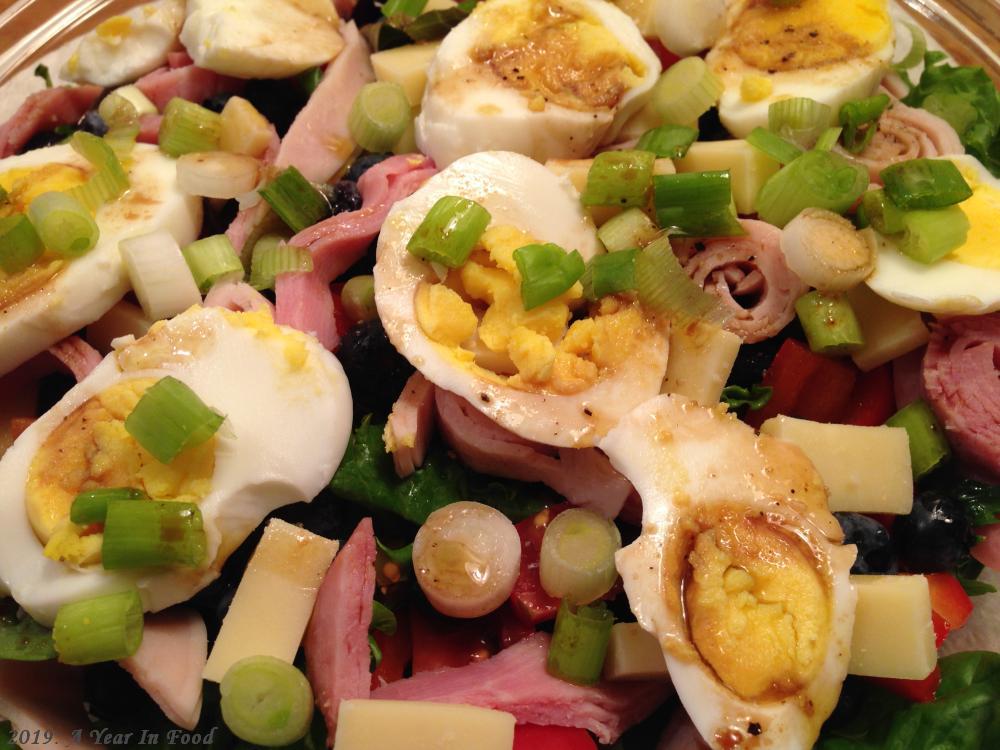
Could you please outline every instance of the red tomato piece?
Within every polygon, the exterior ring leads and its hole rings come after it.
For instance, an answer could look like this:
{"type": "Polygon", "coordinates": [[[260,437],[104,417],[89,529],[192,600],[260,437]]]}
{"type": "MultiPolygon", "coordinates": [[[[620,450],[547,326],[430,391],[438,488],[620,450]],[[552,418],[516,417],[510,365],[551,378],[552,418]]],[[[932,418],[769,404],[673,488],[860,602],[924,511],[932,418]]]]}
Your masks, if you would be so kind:
{"type": "Polygon", "coordinates": [[[808,381],[813,375],[821,370],[828,360],[812,352],[802,343],[793,339],[787,339],[781,346],[764,375],[762,384],[773,389],[771,398],[762,409],[748,413],[746,421],[757,428],[766,420],[779,414],[793,415],[808,381]]]}
{"type": "Polygon", "coordinates": [[[490,617],[464,620],[446,617],[428,609],[415,607],[410,612],[412,648],[412,674],[448,667],[459,667],[489,658],[495,651],[496,621],[490,617]]]}
{"type": "Polygon", "coordinates": [[[407,665],[411,662],[412,652],[411,633],[407,612],[402,609],[396,613],[397,623],[396,632],[391,636],[378,631],[374,632],[373,636],[382,653],[382,659],[378,667],[372,674],[372,689],[379,687],[384,683],[390,683],[403,678],[407,665]]]}
{"type": "Polygon", "coordinates": [[[585,729],[524,724],[516,726],[514,736],[513,750],[597,750],[597,746],[594,740],[585,729]]]}
{"type": "Polygon", "coordinates": [[[850,397],[846,413],[843,418],[844,424],[863,426],[881,426],[895,411],[895,398],[891,366],[886,364],[858,376],[854,389],[850,397]]]}
{"type": "Polygon", "coordinates": [[[554,517],[571,506],[567,504],[561,504],[546,509],[516,525],[521,541],[520,573],[509,599],[515,613],[524,623],[532,626],[555,618],[559,605],[559,600],[546,594],[541,585],[539,569],[540,548],[547,525],[554,517]]]}
{"type": "Polygon", "coordinates": [[[914,702],[925,703],[933,701],[941,679],[940,666],[935,666],[934,670],[925,678],[921,680],[909,680],[886,678],[870,678],[877,684],[896,694],[914,702]]]}
{"type": "Polygon", "coordinates": [[[929,585],[932,610],[939,615],[947,623],[949,630],[956,630],[965,625],[973,610],[974,606],[972,601],[956,577],[948,573],[935,573],[926,575],[929,585]]]}
{"type": "Polygon", "coordinates": [[[793,416],[817,422],[841,422],[848,407],[857,378],[858,370],[851,364],[842,360],[824,358],[825,362],[808,380],[801,394],[793,416]]]}
{"type": "Polygon", "coordinates": [[[947,621],[940,615],[936,612],[932,611],[932,622],[935,634],[935,644],[937,648],[941,647],[951,629],[947,621]]]}

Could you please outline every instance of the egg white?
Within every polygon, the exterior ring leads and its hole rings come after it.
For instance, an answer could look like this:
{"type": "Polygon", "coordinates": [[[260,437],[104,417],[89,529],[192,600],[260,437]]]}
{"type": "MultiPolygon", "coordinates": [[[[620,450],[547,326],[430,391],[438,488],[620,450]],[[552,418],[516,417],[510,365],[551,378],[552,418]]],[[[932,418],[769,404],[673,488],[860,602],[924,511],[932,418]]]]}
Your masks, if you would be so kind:
{"type": "Polygon", "coordinates": [[[552,242],[568,250],[578,250],[585,261],[602,251],[592,225],[567,177],[560,177],[532,159],[510,152],[484,152],[461,158],[429,180],[410,197],[396,203],[386,219],[379,238],[374,272],[376,305],[385,330],[395,347],[433,384],[462,396],[491,419],[526,439],[563,447],[586,447],[634,406],[658,392],[666,371],[667,344],[665,336],[639,345],[634,365],[605,376],[588,389],[573,395],[522,391],[477,374],[443,354],[417,323],[414,300],[420,282],[438,280],[430,266],[409,253],[405,246],[436,200],[449,194],[476,200],[490,212],[493,224],[514,226],[542,242],[552,242]]]}
{"type": "Polygon", "coordinates": [[[445,166],[462,156],[486,150],[514,151],[541,161],[553,158],[579,158],[591,155],[599,145],[611,142],[629,117],[640,109],[647,100],[661,70],[659,59],[644,40],[632,19],[612,4],[603,0],[566,0],[566,6],[578,8],[598,19],[646,69],[641,81],[626,92],[614,110],[580,111],[549,102],[542,111],[532,111],[524,94],[481,75],[468,73],[475,66],[470,53],[490,30],[489,19],[504,11],[504,7],[521,5],[524,0],[490,0],[450,31],[441,44],[430,66],[420,114],[415,121],[416,144],[440,166],[445,166]]]}
{"type": "MultiPolygon", "coordinates": [[[[83,256],[70,261],[40,289],[4,309],[0,315],[0,375],[8,372],[55,343],[101,317],[129,290],[129,280],[118,249],[121,240],[161,229],[168,230],[182,247],[196,239],[201,228],[202,204],[199,198],[182,193],[177,186],[175,162],[152,145],[137,144],[128,171],[131,187],[123,197],[102,207],[94,217],[101,234],[94,248],[83,256]]],[[[89,169],[89,164],[68,145],[59,145],[0,160],[0,173],[15,169],[37,167],[52,163],[60,163],[89,169]]]]}
{"type": "MultiPolygon", "coordinates": [[[[950,256],[931,264],[924,264],[910,258],[899,250],[893,238],[878,235],[876,270],[865,281],[873,291],[891,302],[910,309],[942,315],[980,315],[1000,310],[1000,270],[974,266],[962,263],[950,256]]],[[[974,172],[980,182],[1000,191],[1000,182],[974,157],[969,155],[945,156],[962,168],[974,172]]]]}
{"type": "Polygon", "coordinates": [[[256,328],[234,324],[220,309],[195,307],[165,323],[159,335],[173,342],[163,349],[179,353],[160,367],[123,372],[118,360],[134,341],[131,336],[116,341],[117,348],[86,378],[20,436],[0,461],[0,484],[6,488],[0,501],[0,525],[5,537],[0,549],[0,583],[33,618],[48,626],[61,605],[137,585],[146,611],[157,611],[187,599],[217,577],[225,558],[273,509],[298,501],[311,501],[331,479],[346,449],[352,422],[352,402],[349,386],[339,362],[312,337],[280,326],[281,336],[259,335],[256,328]],[[184,382],[208,405],[227,417],[216,436],[215,466],[210,491],[199,503],[207,538],[206,566],[201,569],[106,571],[99,565],[79,570],[45,557],[26,513],[25,490],[33,457],[54,429],[85,401],[123,380],[148,377],[157,379],[170,375],[184,382]],[[305,347],[306,357],[303,367],[293,370],[284,356],[287,341],[305,347]]]}

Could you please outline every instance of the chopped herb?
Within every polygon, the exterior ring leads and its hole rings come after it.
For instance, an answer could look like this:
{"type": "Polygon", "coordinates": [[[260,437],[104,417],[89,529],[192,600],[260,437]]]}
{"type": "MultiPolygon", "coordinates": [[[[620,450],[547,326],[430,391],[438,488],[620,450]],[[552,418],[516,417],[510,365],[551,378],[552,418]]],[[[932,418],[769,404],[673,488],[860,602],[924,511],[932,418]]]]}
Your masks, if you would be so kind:
{"type": "Polygon", "coordinates": [[[377,601],[373,601],[373,612],[371,625],[371,629],[376,630],[390,636],[394,635],[397,629],[397,619],[394,613],[388,607],[377,601]]]}
{"type": "Polygon", "coordinates": [[[720,400],[735,411],[748,406],[750,410],[758,410],[767,404],[773,393],[772,387],[755,384],[748,388],[737,385],[729,385],[723,389],[720,400]]]}
{"type": "Polygon", "coordinates": [[[410,567],[412,564],[412,556],[413,544],[411,543],[403,547],[396,549],[390,548],[376,538],[376,544],[378,549],[392,562],[401,567],[410,567]]]}
{"type": "Polygon", "coordinates": [[[38,64],[34,70],[34,75],[42,79],[45,83],[47,88],[52,88],[53,84],[50,72],[47,66],[43,64],[38,64]]]}
{"type": "Polygon", "coordinates": [[[958,576],[958,579],[966,593],[970,596],[977,596],[989,593],[993,593],[997,591],[996,587],[984,581],[958,576]]]}

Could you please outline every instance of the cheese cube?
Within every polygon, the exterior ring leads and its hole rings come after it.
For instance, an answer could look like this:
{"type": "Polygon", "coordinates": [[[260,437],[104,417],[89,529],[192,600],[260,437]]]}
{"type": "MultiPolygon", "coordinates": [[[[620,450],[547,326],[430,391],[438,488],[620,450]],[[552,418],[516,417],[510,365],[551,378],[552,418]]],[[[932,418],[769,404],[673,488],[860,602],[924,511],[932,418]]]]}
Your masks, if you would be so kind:
{"type": "Polygon", "coordinates": [[[412,108],[420,105],[427,80],[427,70],[439,46],[437,43],[407,45],[374,53],[371,57],[371,63],[377,80],[398,83],[403,89],[412,108]]]}
{"type": "Polygon", "coordinates": [[[397,748],[411,750],[510,750],[513,746],[515,717],[509,713],[465,705],[410,701],[375,700],[355,699],[341,702],[334,744],[335,750],[367,750],[397,748]]]}
{"type": "Polygon", "coordinates": [[[646,631],[636,622],[614,624],[612,629],[602,675],[608,680],[665,680],[669,678],[662,650],[657,639],[646,631]]]}
{"type": "Polygon", "coordinates": [[[757,194],[765,182],[780,169],[780,164],[752,146],[744,140],[727,140],[711,142],[699,142],[693,143],[685,156],[674,162],[678,172],[692,172],[729,170],[731,175],[732,192],[738,213],[747,214],[754,213],[754,206],[757,194]]]}
{"type": "Polygon", "coordinates": [[[682,395],[704,406],[711,406],[717,404],[736,359],[742,340],[736,334],[704,322],[695,322],[688,325],[674,325],[670,331],[669,344],[670,355],[662,392],[682,395]]]}
{"type": "Polygon", "coordinates": [[[202,677],[219,683],[233,664],[246,656],[267,655],[292,663],[311,615],[319,587],[339,547],[338,542],[314,534],[279,519],[272,519],[268,524],[243,576],[221,628],[202,677]]]}
{"type": "Polygon", "coordinates": [[[905,429],[885,426],[869,427],[820,423],[783,416],[768,419],[761,427],[760,432],[791,443],[799,447],[813,463],[828,489],[830,511],[906,514],[912,509],[913,485],[908,437],[905,429]]]}
{"type": "Polygon", "coordinates": [[[848,291],[847,296],[860,324],[865,342],[863,346],[851,355],[856,365],[863,371],[868,371],[907,353],[927,343],[929,339],[929,332],[919,312],[898,306],[880,297],[863,283],[848,291]]]}
{"type": "Polygon", "coordinates": [[[921,575],[864,575],[850,577],[858,595],[848,673],[856,675],[918,680],[927,677],[936,665],[937,655],[931,612],[930,594],[927,579],[921,575]]]}

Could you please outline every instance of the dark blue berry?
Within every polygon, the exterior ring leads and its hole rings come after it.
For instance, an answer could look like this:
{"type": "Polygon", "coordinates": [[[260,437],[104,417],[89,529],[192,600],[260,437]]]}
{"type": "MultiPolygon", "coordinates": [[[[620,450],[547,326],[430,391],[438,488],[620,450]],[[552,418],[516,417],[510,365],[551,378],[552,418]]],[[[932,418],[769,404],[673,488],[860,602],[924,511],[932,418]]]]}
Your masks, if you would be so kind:
{"type": "Polygon", "coordinates": [[[233,95],[232,93],[221,92],[223,93],[218,93],[206,99],[202,102],[202,106],[214,112],[221,113],[227,103],[233,95]]]}
{"type": "Polygon", "coordinates": [[[96,109],[91,109],[85,113],[79,124],[79,129],[97,136],[102,136],[106,134],[108,130],[108,126],[96,109]]]}
{"type": "Polygon", "coordinates": [[[338,182],[333,185],[326,185],[321,188],[328,201],[333,215],[360,209],[362,205],[362,197],[356,183],[346,179],[338,182]]]}
{"type": "Polygon", "coordinates": [[[901,517],[894,523],[893,534],[899,557],[911,572],[936,572],[952,570],[965,558],[975,538],[966,506],[958,499],[942,492],[932,490],[923,492],[916,497],[910,514],[901,517]]]}
{"type": "Polygon", "coordinates": [[[351,165],[344,177],[347,180],[356,181],[370,168],[390,157],[393,154],[385,153],[367,153],[358,157],[351,165]]]}
{"type": "Polygon", "coordinates": [[[845,535],[844,544],[857,544],[857,558],[851,569],[851,574],[876,574],[897,572],[898,568],[891,539],[885,527],[877,521],[862,514],[847,512],[834,513],[845,535]]]}

